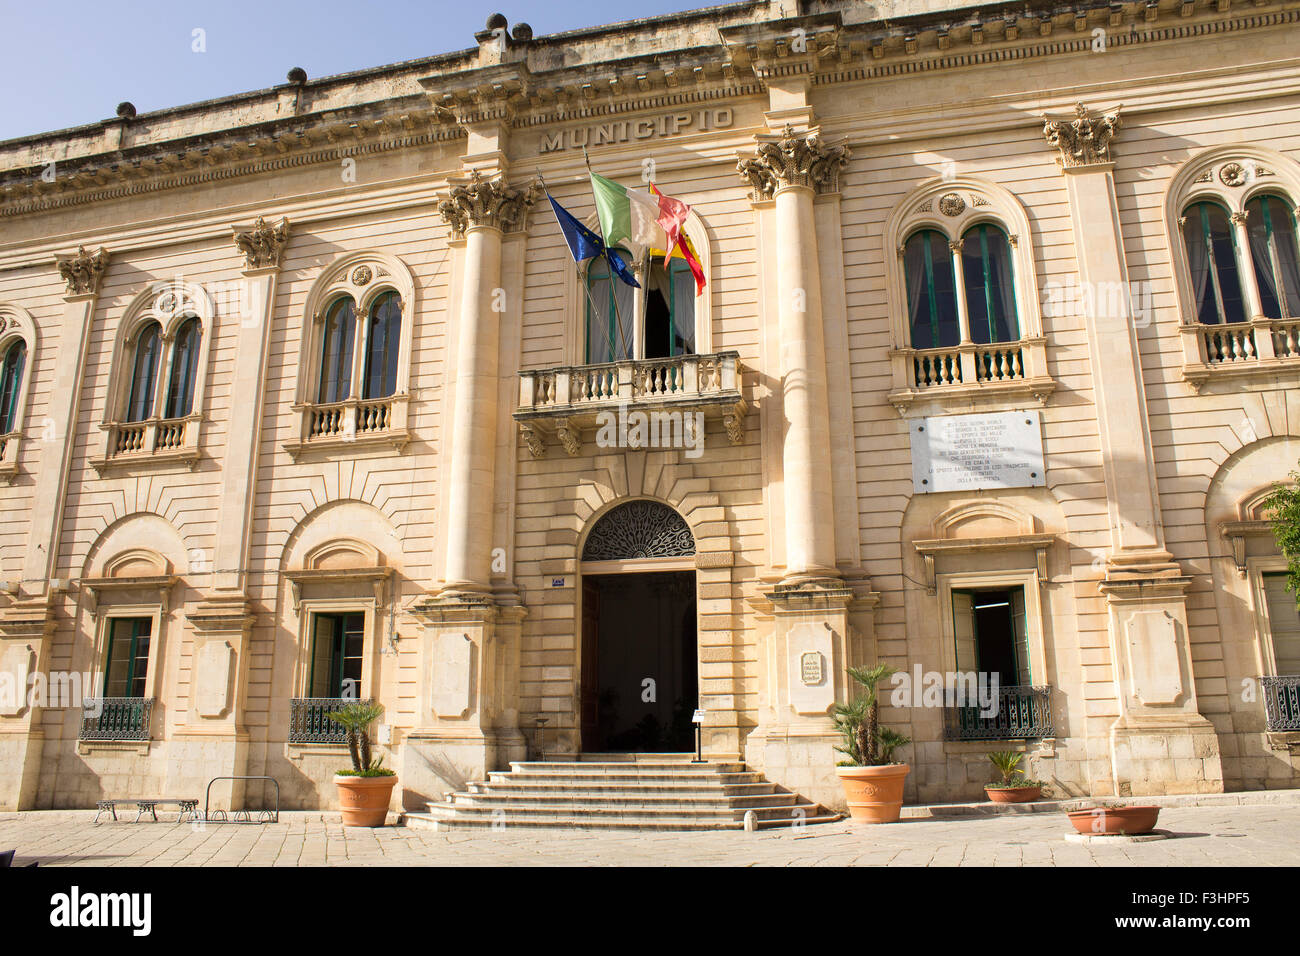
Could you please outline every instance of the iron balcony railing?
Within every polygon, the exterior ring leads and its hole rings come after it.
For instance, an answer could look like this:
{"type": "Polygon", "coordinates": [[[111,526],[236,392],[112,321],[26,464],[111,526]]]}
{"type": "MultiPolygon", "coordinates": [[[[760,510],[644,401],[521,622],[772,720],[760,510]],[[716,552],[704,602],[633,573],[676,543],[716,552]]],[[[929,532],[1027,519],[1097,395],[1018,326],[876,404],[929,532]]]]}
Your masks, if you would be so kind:
{"type": "Polygon", "coordinates": [[[1051,686],[1004,686],[998,688],[995,713],[984,717],[979,706],[958,706],[945,708],[944,717],[945,740],[1015,740],[1053,737],[1053,730],[1050,704],[1051,686]]]}
{"type": "Polygon", "coordinates": [[[108,740],[141,741],[150,740],[150,724],[154,702],[153,698],[127,697],[111,697],[107,698],[88,698],[83,701],[83,717],[79,736],[80,740],[108,740]]]}
{"type": "Polygon", "coordinates": [[[1273,732],[1288,731],[1300,731],[1300,675],[1266,676],[1261,678],[1266,714],[1266,729],[1273,732]]]}
{"type": "Polygon", "coordinates": [[[290,700],[290,720],[288,738],[289,743],[318,743],[341,744],[346,743],[347,735],[344,727],[326,715],[353,703],[371,704],[370,700],[361,701],[355,698],[295,698],[290,700]]]}

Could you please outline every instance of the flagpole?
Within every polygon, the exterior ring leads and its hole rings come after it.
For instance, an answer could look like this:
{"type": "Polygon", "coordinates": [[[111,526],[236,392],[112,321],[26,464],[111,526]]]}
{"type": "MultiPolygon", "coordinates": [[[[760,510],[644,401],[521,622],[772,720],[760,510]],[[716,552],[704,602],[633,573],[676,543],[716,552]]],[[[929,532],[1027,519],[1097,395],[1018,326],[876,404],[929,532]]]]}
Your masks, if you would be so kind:
{"type": "MultiPolygon", "coordinates": [[[[579,268],[576,258],[573,263],[575,268],[575,273],[578,283],[585,293],[587,300],[599,320],[600,311],[591,295],[589,284],[583,277],[579,268]]],[[[610,349],[611,360],[615,358],[617,351],[607,329],[602,329],[606,342],[610,349]]],[[[540,169],[536,169],[537,174],[549,198],[549,190],[540,169]]],[[[612,284],[615,278],[611,268],[610,279],[612,293],[612,284]]]]}
{"type": "MultiPolygon", "coordinates": [[[[609,262],[611,289],[611,295],[618,327],[619,341],[628,360],[633,358],[623,334],[623,325],[619,308],[617,291],[614,282],[616,278],[611,260],[609,262]]],[[[584,161],[589,174],[589,181],[597,207],[597,231],[605,248],[605,254],[608,261],[612,253],[603,234],[603,227],[600,222],[599,203],[596,195],[592,171],[587,150],[584,145],[583,149],[584,161]]]]}

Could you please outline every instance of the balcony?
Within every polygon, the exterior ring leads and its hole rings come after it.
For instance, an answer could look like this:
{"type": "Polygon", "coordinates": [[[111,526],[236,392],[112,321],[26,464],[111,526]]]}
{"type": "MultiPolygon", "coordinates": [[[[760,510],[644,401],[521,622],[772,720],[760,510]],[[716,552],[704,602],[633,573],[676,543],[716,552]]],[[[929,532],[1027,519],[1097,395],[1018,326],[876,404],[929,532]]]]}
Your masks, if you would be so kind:
{"type": "Polygon", "coordinates": [[[150,698],[128,697],[111,697],[107,698],[86,698],[83,702],[83,717],[78,739],[84,741],[146,741],[150,739],[150,725],[154,700],[150,698]]]}
{"type": "Polygon", "coordinates": [[[700,412],[707,419],[720,419],[733,446],[743,443],[746,406],[741,389],[742,368],[737,351],[709,354],[521,371],[519,407],[514,416],[533,457],[543,458],[548,437],[557,438],[570,456],[581,454],[581,429],[597,426],[603,413],[618,413],[622,410],[676,413],[700,412]]]}
{"type": "Polygon", "coordinates": [[[104,453],[91,461],[92,466],[101,474],[115,466],[146,462],[171,463],[182,463],[193,469],[199,458],[198,442],[200,427],[200,415],[194,414],[183,418],[164,419],[154,418],[139,422],[106,422],[99,426],[106,434],[104,453]]]}
{"type": "Polygon", "coordinates": [[[1198,390],[1209,380],[1240,375],[1266,375],[1289,369],[1300,369],[1300,318],[1271,319],[1257,318],[1251,321],[1222,324],[1184,324],[1180,330],[1184,352],[1183,378],[1198,390]]]}
{"type": "Polygon", "coordinates": [[[1266,730],[1270,732],[1300,732],[1300,676],[1265,676],[1260,679],[1263,693],[1266,715],[1266,730]]]}
{"type": "Polygon", "coordinates": [[[386,444],[399,451],[412,439],[407,427],[409,396],[403,392],[390,396],[372,399],[353,398],[333,403],[314,403],[293,405],[293,410],[300,415],[300,439],[283,445],[295,460],[309,452],[319,450],[340,450],[386,444]]]}
{"type": "Polygon", "coordinates": [[[1006,686],[999,687],[996,711],[991,717],[983,717],[978,706],[947,707],[944,712],[944,736],[946,740],[959,741],[1004,740],[1027,740],[1054,736],[1050,706],[1051,687],[1006,686]]]}
{"type": "Polygon", "coordinates": [[[346,729],[326,715],[353,703],[371,704],[370,700],[359,701],[355,698],[295,698],[290,700],[290,718],[287,742],[297,744],[347,744],[346,729]]]}
{"type": "Polygon", "coordinates": [[[1016,342],[985,345],[967,342],[949,348],[925,349],[902,348],[890,351],[894,385],[888,399],[902,415],[919,405],[919,413],[942,412],[971,405],[995,405],[1000,402],[1021,402],[1030,397],[1041,406],[1055,388],[1055,382],[1047,375],[1044,337],[1022,339],[1016,342]]]}

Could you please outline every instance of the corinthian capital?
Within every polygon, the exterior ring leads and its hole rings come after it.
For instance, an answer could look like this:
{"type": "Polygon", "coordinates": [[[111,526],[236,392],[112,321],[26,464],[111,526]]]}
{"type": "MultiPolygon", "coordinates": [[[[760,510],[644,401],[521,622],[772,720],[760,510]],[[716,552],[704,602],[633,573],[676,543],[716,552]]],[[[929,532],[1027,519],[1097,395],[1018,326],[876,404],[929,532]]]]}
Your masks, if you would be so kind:
{"type": "Polygon", "coordinates": [[[278,266],[289,237],[289,220],[283,217],[275,224],[268,224],[259,216],[250,230],[242,231],[233,227],[235,246],[246,257],[246,268],[250,270],[278,266]]]}
{"type": "Polygon", "coordinates": [[[502,178],[484,179],[478,170],[472,170],[469,181],[452,185],[448,198],[439,202],[437,210],[458,236],[464,234],[472,226],[491,226],[506,232],[518,231],[524,227],[528,210],[538,197],[541,187],[535,181],[522,188],[508,186],[502,178]]]}
{"type": "Polygon", "coordinates": [[[757,154],[751,157],[742,157],[737,164],[738,173],[751,187],[756,198],[770,198],[778,189],[788,186],[809,186],[819,191],[832,192],[837,191],[839,172],[852,155],[847,145],[827,146],[821,140],[816,129],[800,135],[787,125],[780,136],[760,136],[757,154]]]}
{"type": "Polygon", "coordinates": [[[67,295],[79,295],[96,293],[103,273],[108,263],[109,253],[102,247],[90,254],[83,246],[79,246],[76,254],[70,257],[56,257],[57,268],[67,284],[67,295]]]}
{"type": "Polygon", "coordinates": [[[1110,144],[1120,124],[1120,106],[1108,114],[1091,115],[1082,102],[1075,106],[1076,119],[1070,120],[1053,120],[1044,115],[1044,137],[1049,145],[1059,150],[1061,163],[1065,167],[1082,167],[1111,161],[1110,144]]]}

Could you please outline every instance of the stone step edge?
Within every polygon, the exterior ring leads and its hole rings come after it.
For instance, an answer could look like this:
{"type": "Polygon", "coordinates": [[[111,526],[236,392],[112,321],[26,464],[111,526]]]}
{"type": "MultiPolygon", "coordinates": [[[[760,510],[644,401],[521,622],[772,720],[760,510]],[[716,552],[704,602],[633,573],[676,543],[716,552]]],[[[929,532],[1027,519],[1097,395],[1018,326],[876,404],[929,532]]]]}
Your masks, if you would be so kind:
{"type": "MultiPolygon", "coordinates": [[[[460,818],[442,819],[427,813],[409,812],[402,815],[401,825],[419,829],[447,830],[466,829],[504,829],[524,827],[539,829],[572,830],[615,829],[701,831],[732,830],[743,831],[743,821],[647,821],[612,818],[601,820],[568,817],[558,814],[548,818],[512,820],[503,828],[484,818],[470,819],[460,818]]],[[[809,816],[800,822],[803,826],[833,823],[843,819],[838,815],[809,816]]],[[[763,821],[759,820],[756,827],[762,831],[791,826],[788,820],[763,821]]]]}
{"type": "Polygon", "coordinates": [[[445,803],[428,803],[425,813],[465,814],[472,816],[490,815],[502,811],[529,816],[541,814],[569,815],[586,817],[653,816],[672,816],[689,817],[706,816],[742,818],[746,812],[752,811],[757,814],[789,811],[800,809],[813,812],[826,809],[810,802],[786,805],[723,807],[712,805],[697,808],[672,806],[658,807],[637,807],[575,806],[559,804],[532,804],[525,806],[491,806],[445,803]]]}

